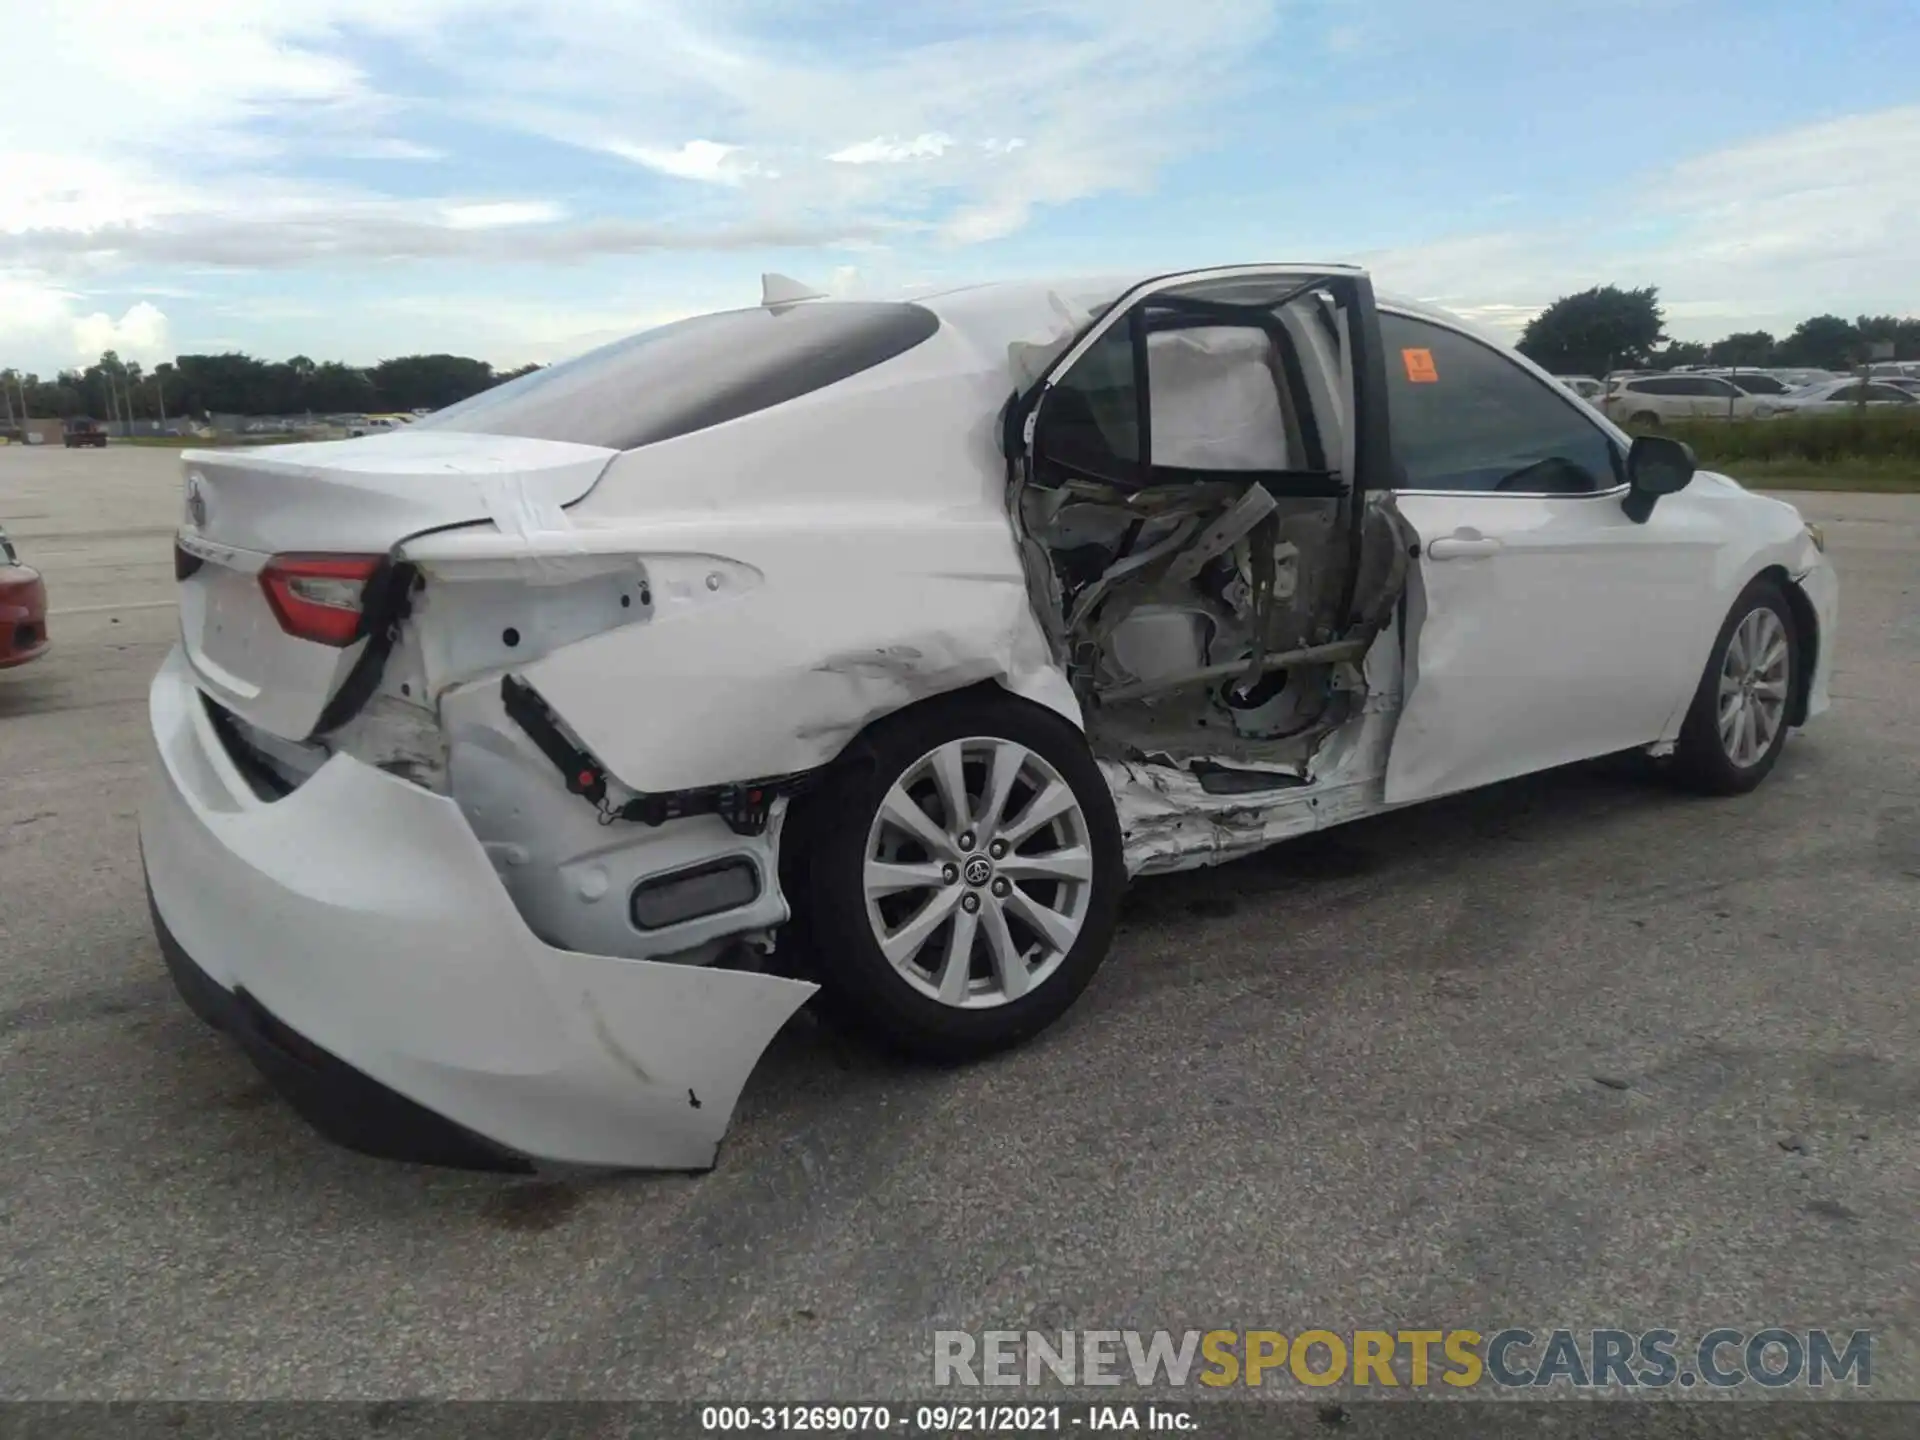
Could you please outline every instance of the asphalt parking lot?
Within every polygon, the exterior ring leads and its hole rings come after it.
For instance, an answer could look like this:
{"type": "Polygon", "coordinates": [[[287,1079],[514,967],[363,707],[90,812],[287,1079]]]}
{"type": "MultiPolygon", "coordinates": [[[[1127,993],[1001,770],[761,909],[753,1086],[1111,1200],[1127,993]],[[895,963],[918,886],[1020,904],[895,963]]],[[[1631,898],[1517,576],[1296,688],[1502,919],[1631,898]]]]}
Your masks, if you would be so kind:
{"type": "Polygon", "coordinates": [[[1111,961],[1067,1021],[1025,1051],[968,1070],[911,1071],[844,1049],[803,1016],[778,1040],[747,1091],[717,1170],[707,1176],[486,1178],[366,1160],[320,1142],[172,994],[148,930],[133,820],[147,769],[144,690],[172,637],[170,535],[179,500],[173,452],[0,449],[0,520],[49,582],[54,651],[0,681],[0,1380],[0,1397],[887,1397],[926,1390],[935,1329],[1245,1328],[1872,1327],[1876,1395],[1920,1398],[1920,1014],[1920,496],[1795,496],[1825,526],[1844,586],[1834,712],[1792,742],[1769,785],[1741,801],[1684,799],[1619,764],[1578,768],[1349,827],[1226,868],[1141,883],[1111,961]]]}

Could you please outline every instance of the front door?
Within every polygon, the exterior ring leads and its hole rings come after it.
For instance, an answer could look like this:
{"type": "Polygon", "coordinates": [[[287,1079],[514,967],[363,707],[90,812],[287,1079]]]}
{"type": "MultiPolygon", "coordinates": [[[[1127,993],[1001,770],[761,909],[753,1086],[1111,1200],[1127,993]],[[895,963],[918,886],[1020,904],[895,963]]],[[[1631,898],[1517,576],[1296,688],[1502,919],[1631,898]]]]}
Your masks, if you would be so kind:
{"type": "Polygon", "coordinates": [[[1402,712],[1389,754],[1385,798],[1390,802],[1420,800],[1655,741],[1698,675],[1693,616],[1711,569],[1712,528],[1692,506],[1663,504],[1646,524],[1634,524],[1621,509],[1624,458],[1618,441],[1541,377],[1462,331],[1419,316],[1381,313],[1400,510],[1422,538],[1417,581],[1410,594],[1402,712]]]}

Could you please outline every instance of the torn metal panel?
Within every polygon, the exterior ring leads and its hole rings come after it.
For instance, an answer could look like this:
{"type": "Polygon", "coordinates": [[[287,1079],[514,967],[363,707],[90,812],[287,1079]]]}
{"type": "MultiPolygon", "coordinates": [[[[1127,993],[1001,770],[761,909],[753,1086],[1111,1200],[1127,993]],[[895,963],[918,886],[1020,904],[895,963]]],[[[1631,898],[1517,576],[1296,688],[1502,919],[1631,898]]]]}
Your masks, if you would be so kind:
{"type": "Polygon", "coordinates": [[[1202,754],[1122,760],[1102,755],[1100,763],[1114,796],[1130,875],[1164,873],[1241,858],[1275,842],[1393,808],[1384,798],[1382,782],[1400,708],[1400,639],[1397,624],[1389,616],[1355,673],[1344,674],[1340,685],[1352,699],[1335,723],[1292,738],[1290,745],[1243,745],[1202,754]],[[1245,773],[1259,768],[1274,771],[1270,786],[1231,793],[1210,787],[1209,770],[1245,773]]]}
{"type": "Polygon", "coordinates": [[[730,940],[764,949],[791,912],[778,882],[777,857],[785,800],[774,803],[768,823],[758,834],[741,834],[717,814],[694,815],[659,825],[606,822],[606,812],[566,789],[548,757],[506,713],[498,684],[477,682],[457,687],[443,698],[441,708],[448,739],[451,792],[525,921],[543,938],[564,948],[635,958],[671,958],[685,963],[710,964],[730,940]],[[711,860],[736,858],[750,864],[758,884],[749,902],[664,928],[641,931],[631,922],[628,901],[637,884],[711,860]]]}
{"type": "Polygon", "coordinates": [[[143,844],[156,908],[187,954],[224,990],[242,989],[293,1030],[382,1085],[504,1147],[535,1159],[621,1167],[696,1169],[710,1166],[741,1089],[767,1043],[814,991],[811,985],[765,975],[567,950],[536,937],[498,880],[488,855],[454,801],[337,755],[297,791],[267,804],[251,792],[215,736],[177,650],[153,683],[149,709],[164,766],[142,816],[143,844]]]}

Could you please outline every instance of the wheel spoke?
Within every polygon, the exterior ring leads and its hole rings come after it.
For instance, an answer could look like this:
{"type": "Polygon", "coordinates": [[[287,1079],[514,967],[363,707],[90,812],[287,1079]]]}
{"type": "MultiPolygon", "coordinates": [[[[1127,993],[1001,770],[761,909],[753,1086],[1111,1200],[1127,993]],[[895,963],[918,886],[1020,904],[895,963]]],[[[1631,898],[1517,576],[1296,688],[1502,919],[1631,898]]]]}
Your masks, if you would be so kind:
{"type": "Polygon", "coordinates": [[[1773,639],[1754,668],[1754,673],[1763,676],[1771,675],[1778,669],[1783,669],[1787,656],[1787,646],[1783,637],[1773,639]]]}
{"type": "Polygon", "coordinates": [[[917,956],[933,932],[947,916],[957,908],[958,890],[952,889],[935,892],[925,906],[903,925],[882,938],[880,945],[888,960],[897,967],[904,967],[917,956]]]}
{"type": "Polygon", "coordinates": [[[897,782],[889,791],[881,806],[881,813],[885,819],[910,835],[934,855],[946,859],[958,859],[958,851],[953,841],[897,782]]]}
{"type": "Polygon", "coordinates": [[[931,758],[931,770],[945,810],[946,827],[949,834],[956,837],[972,827],[972,809],[965,782],[963,746],[958,740],[938,749],[931,758]]]}
{"type": "Polygon", "coordinates": [[[1758,703],[1755,707],[1757,734],[1756,758],[1772,744],[1778,729],[1779,711],[1776,706],[1758,703]]]}
{"type": "Polygon", "coordinates": [[[1055,951],[1063,953],[1070,949],[1078,933],[1078,926],[1072,919],[1040,903],[1020,888],[1014,887],[1003,901],[1006,909],[1036,931],[1055,951]]]}
{"type": "Polygon", "coordinates": [[[1004,828],[999,838],[1006,840],[1010,846],[1018,846],[1035,833],[1044,825],[1072,811],[1077,804],[1070,788],[1062,781],[1055,780],[1033,798],[1018,819],[1004,828]]]}
{"type": "Polygon", "coordinates": [[[1002,992],[1009,1001],[1020,998],[1028,989],[1029,973],[1024,959],[1010,932],[1001,903],[990,902],[984,907],[982,919],[992,966],[996,980],[1002,992]]]}
{"type": "Polygon", "coordinates": [[[958,1006],[964,1002],[968,989],[971,958],[978,925],[978,915],[961,908],[954,911],[945,961],[940,972],[938,982],[939,998],[943,1004],[958,1006]]]}
{"type": "Polygon", "coordinates": [[[999,875],[1011,881],[1034,880],[1067,880],[1084,882],[1091,880],[1093,864],[1091,852],[1081,846],[1038,854],[1011,853],[996,866],[999,875]]]}
{"type": "Polygon", "coordinates": [[[1737,678],[1743,678],[1748,668],[1746,638],[1748,621],[1743,620],[1736,629],[1730,641],[1724,668],[1725,672],[1737,678]]]}
{"type": "Polygon", "coordinates": [[[986,790],[978,817],[983,839],[996,838],[1014,785],[1029,754],[1025,748],[1011,742],[1000,742],[994,747],[986,790]]]}
{"type": "Polygon", "coordinates": [[[1740,760],[1741,765],[1748,765],[1752,763],[1755,751],[1756,728],[1757,724],[1753,705],[1743,705],[1739,734],[1740,760]]]}
{"type": "Polygon", "coordinates": [[[865,889],[869,896],[879,896],[913,890],[939,890],[946,884],[942,866],[938,863],[908,863],[868,860],[864,868],[865,889]]]}
{"type": "Polygon", "coordinates": [[[1755,685],[1753,693],[1755,697],[1775,702],[1783,700],[1787,693],[1787,683],[1783,680],[1760,681],[1755,685]]]}
{"type": "Polygon", "coordinates": [[[1728,706],[1723,707],[1719,722],[1719,730],[1723,746],[1731,756],[1736,745],[1739,722],[1743,709],[1740,697],[1736,696],[1728,706]]]}

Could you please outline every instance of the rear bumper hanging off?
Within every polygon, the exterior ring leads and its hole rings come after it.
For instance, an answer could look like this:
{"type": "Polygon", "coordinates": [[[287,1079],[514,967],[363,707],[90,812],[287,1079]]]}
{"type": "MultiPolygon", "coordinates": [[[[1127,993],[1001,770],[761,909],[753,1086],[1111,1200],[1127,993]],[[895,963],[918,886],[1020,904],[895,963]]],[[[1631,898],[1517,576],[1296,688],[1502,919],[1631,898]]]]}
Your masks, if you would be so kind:
{"type": "Polygon", "coordinates": [[[176,650],[153,682],[149,710],[162,764],[140,822],[157,932],[181,990],[196,1010],[233,1035],[273,1081],[324,1134],[360,1149],[437,1163],[515,1168],[533,1159],[632,1168],[708,1168],[744,1083],[767,1044],[815,987],[775,976],[558,950],[530,932],[456,803],[339,754],[288,796],[263,800],[240,774],[214,731],[183,657],[176,650]]]}

